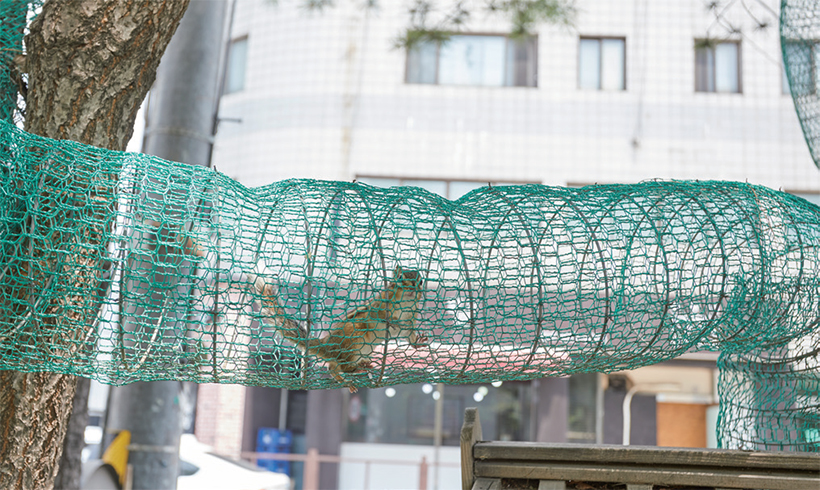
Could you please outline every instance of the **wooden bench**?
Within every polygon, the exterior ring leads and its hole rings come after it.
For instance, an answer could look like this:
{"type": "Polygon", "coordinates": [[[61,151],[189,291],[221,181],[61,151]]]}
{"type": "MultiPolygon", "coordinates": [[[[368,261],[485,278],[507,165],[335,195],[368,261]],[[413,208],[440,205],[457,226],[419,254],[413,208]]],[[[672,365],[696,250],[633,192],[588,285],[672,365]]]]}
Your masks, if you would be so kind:
{"type": "Polygon", "coordinates": [[[463,490],[496,490],[522,488],[544,490],[564,490],[568,481],[583,482],[601,482],[626,485],[627,490],[651,490],[656,486],[689,486],[724,489],[820,490],[820,454],[652,447],[648,446],[626,446],[483,441],[477,408],[467,408],[460,440],[463,490]]]}

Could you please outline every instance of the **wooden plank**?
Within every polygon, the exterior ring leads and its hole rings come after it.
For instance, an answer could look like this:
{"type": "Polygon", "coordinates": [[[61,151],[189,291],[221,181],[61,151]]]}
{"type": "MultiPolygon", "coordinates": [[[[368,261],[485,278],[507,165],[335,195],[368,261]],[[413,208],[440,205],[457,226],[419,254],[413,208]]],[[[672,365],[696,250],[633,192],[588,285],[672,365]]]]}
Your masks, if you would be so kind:
{"type": "Polygon", "coordinates": [[[471,490],[475,479],[473,451],[475,443],[482,439],[482,431],[477,408],[468,408],[465,410],[464,423],[461,430],[460,441],[461,463],[462,490],[471,490]]]}
{"type": "Polygon", "coordinates": [[[678,448],[662,448],[643,446],[629,446],[609,445],[595,446],[576,444],[560,444],[498,441],[477,442],[473,454],[476,460],[496,459],[500,460],[551,461],[585,461],[645,464],[672,464],[680,466],[736,467],[770,469],[816,470],[820,475],[820,453],[757,452],[710,449],[678,448]]]}
{"type": "Polygon", "coordinates": [[[770,490],[820,490],[820,476],[813,472],[783,471],[766,471],[756,475],[747,469],[743,470],[709,469],[701,471],[691,468],[684,468],[668,465],[617,465],[600,462],[596,464],[570,463],[547,464],[530,461],[505,461],[501,462],[476,460],[475,465],[475,475],[479,477],[539,479],[546,480],[575,480],[604,482],[675,485],[684,485],[735,488],[766,488],[770,490]]]}
{"type": "Polygon", "coordinates": [[[477,478],[471,490],[501,490],[501,483],[500,479],[494,478],[477,478]]]}
{"type": "Polygon", "coordinates": [[[627,484],[627,486],[626,490],[653,490],[654,485],[650,484],[627,484]]]}

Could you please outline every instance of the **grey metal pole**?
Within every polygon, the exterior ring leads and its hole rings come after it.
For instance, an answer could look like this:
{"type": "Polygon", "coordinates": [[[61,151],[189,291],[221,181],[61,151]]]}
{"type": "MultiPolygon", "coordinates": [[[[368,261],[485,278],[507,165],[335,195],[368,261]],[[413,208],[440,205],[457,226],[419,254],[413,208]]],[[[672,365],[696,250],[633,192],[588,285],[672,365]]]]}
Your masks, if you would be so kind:
{"type": "MultiPolygon", "coordinates": [[[[192,1],[164,55],[158,70],[147,113],[143,151],[166,159],[208,166],[214,130],[215,112],[218,106],[220,65],[224,46],[223,36],[227,9],[227,0],[198,0],[192,1]]],[[[107,431],[130,430],[132,435],[129,450],[129,463],[133,468],[133,490],[175,489],[179,468],[179,442],[182,429],[179,398],[182,394],[182,383],[174,381],[133,383],[113,390],[108,409],[107,431]]]]}
{"type": "Polygon", "coordinates": [[[288,405],[289,391],[284,388],[280,390],[279,421],[278,422],[278,429],[281,431],[285,431],[287,428],[287,409],[288,405]]]}
{"type": "Polygon", "coordinates": [[[596,398],[595,421],[595,444],[603,444],[604,420],[604,407],[605,395],[604,384],[606,380],[606,374],[598,373],[596,377],[596,398]]]}

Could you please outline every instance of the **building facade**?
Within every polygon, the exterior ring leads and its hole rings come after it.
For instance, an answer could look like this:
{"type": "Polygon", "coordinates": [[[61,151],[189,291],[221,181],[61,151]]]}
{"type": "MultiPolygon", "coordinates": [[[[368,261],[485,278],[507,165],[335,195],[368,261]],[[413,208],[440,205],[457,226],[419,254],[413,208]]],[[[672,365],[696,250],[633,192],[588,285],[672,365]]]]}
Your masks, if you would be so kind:
{"type": "MultiPolygon", "coordinates": [[[[781,64],[776,0],[762,0],[745,6],[700,0],[578,0],[578,14],[571,26],[542,25],[525,37],[511,36],[509,20],[481,11],[482,2],[466,2],[473,12],[467,23],[444,42],[424,41],[396,48],[411,22],[410,8],[417,2],[383,1],[371,10],[352,0],[317,12],[295,1],[244,0],[233,4],[229,53],[212,162],[220,171],[251,187],[291,178],[357,180],[379,186],[414,185],[454,200],[478,186],[529,183],[563,186],[636,182],[648,179],[738,180],[783,189],[820,204],[820,179],[801,134],[781,64]]],[[[225,452],[253,451],[259,427],[285,427],[295,432],[294,450],[316,447],[322,453],[345,457],[453,461],[464,407],[481,406],[485,437],[492,439],[621,443],[624,399],[633,391],[631,443],[714,446],[715,356],[695,354],[664,365],[608,377],[596,374],[478,386],[403,385],[351,394],[343,390],[286,393],[273,388],[245,388],[221,397],[214,390],[200,390],[209,399],[198,408],[197,420],[236,418],[230,431],[196,429],[225,452]],[[673,425],[686,419],[691,430],[676,434],[673,425]],[[222,407],[220,415],[204,415],[207,406],[222,407]],[[437,436],[444,449],[434,451],[437,436]]],[[[362,487],[365,463],[323,464],[321,488],[357,488],[362,487]]],[[[387,465],[368,474],[370,488],[387,488],[390,481],[413,487],[418,471],[387,465]]],[[[429,474],[446,489],[458,467],[443,466],[429,474]]],[[[450,3],[441,1],[430,15],[430,23],[447,15],[450,3]]]]}

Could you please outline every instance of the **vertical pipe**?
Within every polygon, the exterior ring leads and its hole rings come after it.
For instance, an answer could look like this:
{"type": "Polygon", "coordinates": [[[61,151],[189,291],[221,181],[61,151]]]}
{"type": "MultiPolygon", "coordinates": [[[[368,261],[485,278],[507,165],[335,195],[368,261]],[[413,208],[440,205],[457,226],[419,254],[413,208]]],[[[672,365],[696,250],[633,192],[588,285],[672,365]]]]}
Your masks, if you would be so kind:
{"type": "MultiPolygon", "coordinates": [[[[213,131],[213,113],[218,101],[219,69],[220,58],[224,47],[222,39],[225,27],[227,1],[192,1],[161,61],[152,91],[143,146],[143,152],[167,159],[199,165],[208,165],[213,131]]],[[[175,381],[139,382],[113,389],[107,418],[108,430],[129,429],[132,434],[132,445],[129,452],[129,462],[133,469],[133,488],[158,490],[175,489],[179,468],[178,450],[181,431],[180,383],[175,381]]],[[[169,266],[166,281],[173,281],[175,274],[169,266]]],[[[173,340],[162,334],[157,342],[166,342],[173,340]]],[[[174,306],[170,305],[166,313],[171,317],[174,313],[174,306]]],[[[135,328],[134,320],[130,319],[124,326],[135,328]]],[[[169,212],[184,213],[183,209],[169,212]]],[[[162,324],[153,327],[163,329],[162,324]]]]}
{"type": "Polygon", "coordinates": [[[631,421],[631,401],[637,391],[641,388],[640,385],[634,385],[626,394],[623,403],[623,425],[622,444],[626,446],[630,445],[631,421]]]}
{"type": "Polygon", "coordinates": [[[279,417],[278,426],[279,431],[285,431],[287,428],[288,401],[289,391],[283,388],[280,392],[279,417]]]}
{"type": "Polygon", "coordinates": [[[319,471],[318,450],[315,448],[309,448],[307,454],[304,467],[303,490],[319,490],[319,471]]]}
{"type": "Polygon", "coordinates": [[[422,459],[420,464],[419,485],[419,490],[427,490],[428,485],[427,483],[429,466],[427,462],[426,456],[422,456],[422,459]]]}
{"type": "Polygon", "coordinates": [[[595,444],[603,444],[604,408],[604,384],[606,380],[606,374],[598,373],[596,377],[596,396],[595,400],[596,404],[595,411],[595,444]]]}
{"type": "Polygon", "coordinates": [[[637,384],[628,390],[623,402],[623,428],[622,445],[630,445],[631,421],[631,403],[634,396],[639,392],[656,394],[662,391],[680,391],[680,385],[676,383],[650,383],[646,384],[637,384]]]}

